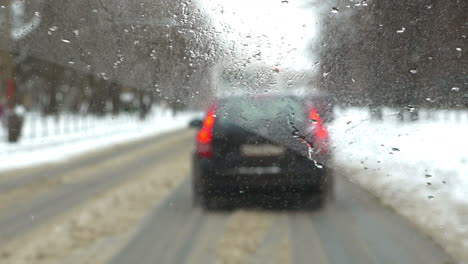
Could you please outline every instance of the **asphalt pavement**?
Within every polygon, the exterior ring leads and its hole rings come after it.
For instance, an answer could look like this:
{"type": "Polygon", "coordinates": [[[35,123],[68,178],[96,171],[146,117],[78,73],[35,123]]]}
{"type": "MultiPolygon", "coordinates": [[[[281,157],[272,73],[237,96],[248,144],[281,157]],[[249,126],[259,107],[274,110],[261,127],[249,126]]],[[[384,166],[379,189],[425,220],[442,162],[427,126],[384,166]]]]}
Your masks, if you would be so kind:
{"type": "MultiPolygon", "coordinates": [[[[108,262],[116,264],[143,263],[338,263],[418,263],[439,264],[454,263],[442,249],[391,209],[381,204],[377,199],[346,179],[342,172],[336,170],[336,198],[323,209],[304,210],[264,207],[267,197],[245,206],[241,203],[234,209],[209,211],[193,204],[189,176],[161,201],[156,203],[141,220],[130,237],[108,262]]],[[[181,149],[186,155],[193,146],[193,133],[180,131],[92,153],[59,164],[45,165],[37,168],[5,173],[0,177],[0,245],[26,235],[79,205],[88,202],[98,195],[136,177],[143,168],[164,166],[164,160],[180,157],[181,149]]],[[[189,162],[188,154],[182,162],[189,162]]],[[[187,172],[174,171],[174,174],[187,172]]]]}

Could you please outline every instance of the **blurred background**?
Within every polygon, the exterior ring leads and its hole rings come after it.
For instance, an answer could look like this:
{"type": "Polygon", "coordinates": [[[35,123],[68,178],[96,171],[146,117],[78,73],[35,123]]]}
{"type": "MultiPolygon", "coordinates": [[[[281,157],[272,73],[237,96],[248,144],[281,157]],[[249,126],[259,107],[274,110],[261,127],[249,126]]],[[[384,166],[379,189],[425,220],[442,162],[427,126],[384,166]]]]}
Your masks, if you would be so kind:
{"type": "Polygon", "coordinates": [[[63,122],[66,129],[72,130],[80,126],[74,124],[88,117],[129,114],[135,118],[144,119],[154,105],[173,110],[203,108],[210,96],[224,91],[263,92],[267,90],[300,87],[327,91],[343,106],[359,106],[369,108],[373,118],[382,118],[382,106],[401,109],[400,120],[406,108],[411,115],[410,119],[418,119],[418,108],[437,109],[467,109],[467,41],[466,2],[454,0],[442,3],[428,0],[412,4],[405,1],[329,1],[325,4],[312,1],[243,2],[232,4],[213,1],[141,1],[136,3],[125,1],[27,1],[2,1],[0,33],[0,111],[4,131],[2,139],[13,143],[26,136],[55,133],[42,131],[45,118],[54,117],[55,123],[63,122]],[[251,23],[261,23],[254,28],[251,23]],[[34,121],[37,125],[26,126],[34,121]],[[242,13],[243,20],[236,15],[242,13]],[[24,126],[32,131],[25,131],[24,126]]]}

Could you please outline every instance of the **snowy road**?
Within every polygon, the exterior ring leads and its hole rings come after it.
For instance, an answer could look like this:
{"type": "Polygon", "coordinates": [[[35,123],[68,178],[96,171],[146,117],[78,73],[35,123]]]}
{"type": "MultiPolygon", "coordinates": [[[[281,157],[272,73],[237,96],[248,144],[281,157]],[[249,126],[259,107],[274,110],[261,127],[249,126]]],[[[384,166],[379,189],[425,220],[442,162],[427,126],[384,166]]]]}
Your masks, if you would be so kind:
{"type": "Polygon", "coordinates": [[[135,263],[161,263],[341,263],[451,263],[446,255],[428,239],[420,234],[404,220],[387,208],[382,207],[374,198],[340,177],[337,201],[325,210],[315,212],[270,210],[266,211],[249,210],[228,212],[215,212],[207,213],[191,205],[189,186],[186,182],[152,213],[134,238],[113,260],[114,264],[135,263]]]}
{"type": "Polygon", "coordinates": [[[447,255],[427,237],[390,209],[381,205],[375,198],[346,180],[345,169],[337,170],[337,201],[324,210],[315,212],[248,209],[231,211],[207,212],[191,204],[188,177],[190,170],[189,156],[192,146],[193,132],[181,131],[101,150],[61,163],[1,174],[0,183],[0,263],[230,263],[311,263],[374,263],[452,263],[447,255]]]}

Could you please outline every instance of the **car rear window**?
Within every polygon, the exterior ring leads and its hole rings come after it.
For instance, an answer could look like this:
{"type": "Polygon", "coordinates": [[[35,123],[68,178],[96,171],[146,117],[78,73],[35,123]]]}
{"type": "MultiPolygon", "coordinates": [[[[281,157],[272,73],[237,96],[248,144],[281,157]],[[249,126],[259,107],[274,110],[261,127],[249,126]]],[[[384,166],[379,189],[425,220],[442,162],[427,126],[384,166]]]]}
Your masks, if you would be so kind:
{"type": "Polygon", "coordinates": [[[253,123],[287,121],[288,119],[293,120],[304,120],[305,116],[305,110],[299,98],[293,97],[272,97],[267,96],[263,97],[235,97],[221,100],[217,114],[222,120],[239,123],[253,123]]]}

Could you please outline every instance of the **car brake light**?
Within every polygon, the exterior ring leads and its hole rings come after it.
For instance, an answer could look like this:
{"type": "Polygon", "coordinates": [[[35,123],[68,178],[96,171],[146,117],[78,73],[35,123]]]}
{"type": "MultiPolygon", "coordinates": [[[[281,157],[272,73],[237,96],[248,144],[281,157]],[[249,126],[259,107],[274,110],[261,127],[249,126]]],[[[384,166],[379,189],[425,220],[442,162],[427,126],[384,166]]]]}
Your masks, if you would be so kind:
{"type": "Polygon", "coordinates": [[[321,124],[322,122],[322,121],[319,114],[315,108],[310,108],[309,111],[309,115],[310,121],[311,119],[314,123],[321,124]]]}
{"type": "Polygon", "coordinates": [[[212,131],[216,117],[214,112],[215,108],[214,105],[207,113],[205,118],[202,124],[202,128],[198,131],[196,139],[197,139],[196,150],[196,152],[199,157],[206,158],[210,158],[212,155],[212,131]]]}
{"type": "Polygon", "coordinates": [[[328,132],[324,125],[319,113],[318,112],[315,108],[310,108],[309,111],[309,117],[311,121],[315,124],[314,127],[314,147],[315,145],[317,149],[318,147],[319,152],[324,154],[328,152],[327,146],[328,142],[328,136],[329,138],[328,132]]]}

